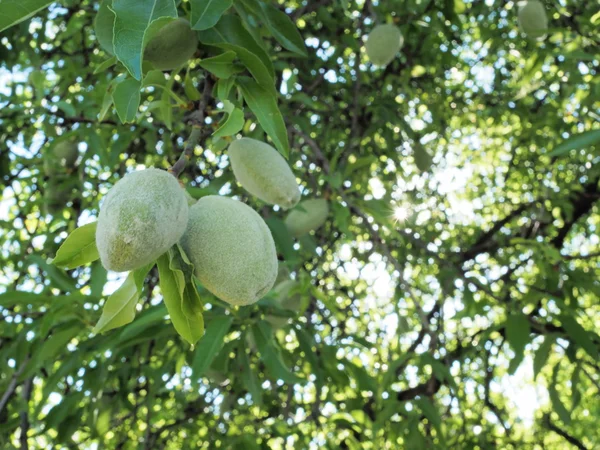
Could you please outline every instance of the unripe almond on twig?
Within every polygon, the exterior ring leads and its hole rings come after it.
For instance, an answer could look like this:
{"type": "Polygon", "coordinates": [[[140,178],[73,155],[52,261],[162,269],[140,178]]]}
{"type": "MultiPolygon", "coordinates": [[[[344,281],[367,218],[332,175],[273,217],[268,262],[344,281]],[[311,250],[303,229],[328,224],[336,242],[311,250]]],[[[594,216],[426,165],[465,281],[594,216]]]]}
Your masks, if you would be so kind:
{"type": "Polygon", "coordinates": [[[297,204],[300,198],[300,191],[295,177],[286,161],[281,154],[270,145],[251,138],[244,138],[233,141],[229,146],[228,153],[234,174],[238,182],[251,194],[269,204],[276,204],[285,209],[289,209],[297,204]]]}
{"type": "Polygon", "coordinates": [[[232,305],[248,305],[256,302],[271,290],[277,276],[278,264],[274,240],[268,227],[260,215],[244,203],[225,197],[212,195],[202,198],[190,208],[188,227],[181,240],[181,244],[194,266],[195,274],[205,288],[222,300],[232,305]]]}
{"type": "Polygon", "coordinates": [[[367,55],[372,63],[379,66],[385,66],[392,61],[402,46],[403,42],[403,38],[399,29],[394,24],[383,24],[375,27],[369,35],[365,44],[367,55]]]}
{"type": "Polygon", "coordinates": [[[102,264],[106,269],[120,272],[134,270],[152,262],[164,253],[180,239],[186,229],[189,209],[185,192],[175,177],[163,170],[151,168],[128,174],[114,185],[105,198],[100,210],[96,234],[96,241],[102,264]]]}

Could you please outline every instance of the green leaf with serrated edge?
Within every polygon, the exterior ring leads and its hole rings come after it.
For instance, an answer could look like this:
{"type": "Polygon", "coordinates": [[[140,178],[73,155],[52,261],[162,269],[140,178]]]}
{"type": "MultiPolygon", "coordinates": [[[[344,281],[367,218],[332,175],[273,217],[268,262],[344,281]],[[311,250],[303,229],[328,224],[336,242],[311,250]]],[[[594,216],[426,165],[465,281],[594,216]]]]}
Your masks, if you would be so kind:
{"type": "Polygon", "coordinates": [[[132,322],[135,317],[135,309],[142,292],[143,281],[154,264],[154,263],[148,265],[129,273],[126,279],[123,283],[114,293],[110,295],[105,304],[103,310],[102,315],[93,330],[94,333],[102,333],[122,326],[132,322]]]}
{"type": "Polygon", "coordinates": [[[574,317],[567,315],[562,315],[560,318],[561,323],[569,338],[578,346],[585,350],[594,360],[598,360],[598,348],[591,338],[589,333],[580,325],[574,317]]]}
{"type": "Polygon", "coordinates": [[[114,56],[114,49],[113,40],[115,15],[111,9],[112,4],[112,0],[104,0],[101,4],[99,10],[94,19],[94,31],[99,44],[105,51],[114,56]]]}
{"type": "Polygon", "coordinates": [[[561,156],[571,151],[572,150],[585,149],[589,147],[600,143],[600,129],[585,132],[571,136],[571,137],[557,146],[553,151],[547,155],[551,157],[561,156]]]}
{"type": "Polygon", "coordinates": [[[246,350],[246,339],[244,335],[244,338],[240,340],[240,348],[237,357],[241,367],[242,374],[242,379],[248,391],[252,397],[253,402],[257,405],[262,405],[262,392],[260,384],[255,372],[250,365],[250,360],[246,350]]]}
{"type": "Polygon", "coordinates": [[[286,158],[289,156],[289,146],[287,130],[282,116],[277,104],[277,94],[261,87],[252,79],[245,77],[239,77],[238,82],[245,100],[248,105],[257,118],[261,126],[273,141],[278,151],[286,158]]]}
{"type": "Polygon", "coordinates": [[[524,355],[525,346],[529,341],[530,329],[530,325],[529,321],[525,315],[521,313],[513,313],[507,317],[506,324],[506,338],[515,353],[514,362],[511,362],[509,373],[513,374],[522,360],[524,355]]]}
{"type": "Polygon", "coordinates": [[[96,245],[95,236],[97,221],[75,229],[66,239],[57,251],[56,256],[52,261],[55,266],[71,269],[92,262],[100,258],[96,245]]]}
{"type": "Polygon", "coordinates": [[[215,131],[212,136],[215,138],[222,137],[231,136],[239,132],[243,127],[245,122],[243,110],[236,108],[228,115],[228,117],[224,124],[215,131]]]}
{"type": "Polygon", "coordinates": [[[109,68],[115,65],[118,61],[116,57],[112,55],[112,57],[108,59],[103,62],[94,70],[93,74],[95,75],[103,72],[109,68]]]}
{"type": "Polygon", "coordinates": [[[233,51],[227,51],[214,57],[203,59],[198,64],[203,68],[212,73],[219,79],[227,79],[236,72],[233,62],[236,57],[236,53],[233,51]]]}
{"type": "Polygon", "coordinates": [[[536,378],[547,361],[553,344],[555,339],[550,335],[546,335],[544,339],[543,343],[540,345],[535,354],[533,364],[534,379],[536,378]]]}
{"type": "Polygon", "coordinates": [[[141,97],[140,95],[141,83],[134,79],[130,78],[124,80],[116,86],[112,95],[113,102],[117,111],[118,116],[122,123],[132,122],[135,120],[140,102],[141,97]]]}
{"type": "Polygon", "coordinates": [[[226,50],[233,51],[237,54],[239,58],[259,84],[267,89],[275,91],[274,80],[274,72],[272,64],[268,55],[264,50],[244,28],[238,16],[228,15],[221,20],[216,27],[198,33],[200,42],[206,45],[212,45],[226,50]]]}
{"type": "Polygon", "coordinates": [[[136,80],[141,80],[143,52],[145,46],[151,35],[171,20],[177,17],[177,9],[174,0],[113,0],[112,10],[115,14],[113,41],[115,54],[136,80]]]}
{"type": "Polygon", "coordinates": [[[228,332],[233,322],[232,316],[218,316],[211,319],[206,328],[206,333],[198,344],[191,367],[194,379],[196,379],[203,375],[204,371],[212,364],[212,362],[221,349],[224,343],[224,339],[228,332]]]}
{"type": "Polygon", "coordinates": [[[157,260],[160,282],[160,286],[163,296],[163,300],[166,306],[173,325],[179,335],[193,346],[202,336],[204,332],[204,323],[202,313],[193,316],[189,313],[195,309],[190,303],[197,299],[186,288],[186,283],[184,273],[178,269],[173,260],[175,251],[171,249],[157,260]]]}
{"type": "Polygon", "coordinates": [[[277,379],[280,379],[287,383],[294,384],[302,384],[307,382],[293,373],[287,368],[274,344],[271,326],[266,322],[262,320],[253,326],[252,330],[255,341],[262,360],[272,376],[277,379]]]}
{"type": "Polygon", "coordinates": [[[4,0],[0,2],[0,32],[29,18],[39,11],[54,3],[54,0],[4,0]]]}
{"type": "Polygon", "coordinates": [[[190,0],[191,6],[191,21],[192,29],[197,30],[203,30],[211,28],[216,25],[221,17],[233,4],[233,0],[190,0]]]}

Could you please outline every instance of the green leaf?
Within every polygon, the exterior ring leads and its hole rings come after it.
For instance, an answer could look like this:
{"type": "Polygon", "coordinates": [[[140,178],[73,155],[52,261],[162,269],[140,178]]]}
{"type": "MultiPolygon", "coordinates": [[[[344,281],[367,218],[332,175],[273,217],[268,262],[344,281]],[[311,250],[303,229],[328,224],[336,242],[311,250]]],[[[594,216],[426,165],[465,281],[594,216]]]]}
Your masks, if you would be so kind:
{"type": "Polygon", "coordinates": [[[99,44],[105,51],[114,56],[113,34],[114,30],[115,14],[110,8],[112,5],[112,0],[104,0],[101,4],[98,12],[96,15],[94,22],[94,31],[99,44]]]}
{"type": "Polygon", "coordinates": [[[194,85],[192,77],[189,76],[189,69],[185,76],[184,85],[184,91],[188,99],[192,101],[196,101],[200,100],[201,96],[200,92],[198,90],[194,85]]]}
{"type": "Polygon", "coordinates": [[[119,342],[125,342],[136,337],[140,333],[146,329],[155,326],[159,323],[164,321],[168,313],[165,305],[161,304],[160,305],[154,306],[149,309],[144,311],[135,321],[125,326],[119,336],[119,342]]]}
{"type": "Polygon", "coordinates": [[[588,332],[578,323],[574,317],[567,315],[562,315],[560,318],[561,323],[569,338],[579,347],[585,350],[594,360],[598,360],[599,355],[597,346],[593,341],[588,332]]]}
{"type": "Polygon", "coordinates": [[[202,376],[204,372],[210,365],[224,344],[224,338],[227,334],[233,322],[232,316],[218,316],[211,319],[206,328],[206,332],[198,344],[191,367],[193,372],[193,377],[196,379],[202,376]]]}
{"type": "Polygon", "coordinates": [[[55,358],[64,348],[81,330],[81,325],[78,323],[65,327],[65,325],[55,329],[50,336],[33,354],[19,378],[19,382],[31,376],[47,361],[55,358]]]}
{"type": "Polygon", "coordinates": [[[556,386],[560,364],[559,362],[554,368],[551,382],[548,387],[548,391],[552,406],[554,410],[560,418],[566,425],[570,424],[571,419],[570,414],[560,398],[556,386]]]}
{"type": "Polygon", "coordinates": [[[204,322],[200,306],[201,302],[194,283],[186,283],[186,278],[184,273],[179,267],[176,261],[178,250],[171,250],[163,255],[157,260],[160,282],[160,286],[163,296],[163,300],[166,306],[173,325],[178,334],[193,346],[202,336],[204,332],[204,322]]]}
{"type": "Polygon", "coordinates": [[[112,9],[115,14],[114,29],[114,53],[136,80],[141,80],[142,74],[142,63],[144,47],[152,33],[166,24],[169,20],[162,19],[177,18],[177,9],[174,0],[114,0],[112,9]]]}
{"type": "Polygon", "coordinates": [[[141,83],[134,79],[128,78],[117,85],[113,92],[112,97],[118,115],[122,123],[134,122],[140,102],[140,95],[141,83]]]}
{"type": "Polygon", "coordinates": [[[225,79],[220,79],[217,83],[217,98],[224,102],[228,98],[232,88],[233,88],[235,81],[235,77],[225,79]]]}
{"type": "Polygon", "coordinates": [[[425,416],[435,428],[437,431],[441,440],[444,441],[444,436],[442,428],[442,420],[438,410],[432,402],[428,398],[422,397],[415,401],[425,416]]]}
{"type": "Polygon", "coordinates": [[[556,146],[554,150],[547,155],[551,157],[561,156],[573,150],[580,149],[584,149],[596,144],[600,143],[600,129],[585,132],[571,136],[571,137],[557,146],[556,146]]]}
{"type": "Polygon", "coordinates": [[[294,248],[294,241],[289,232],[288,228],[282,220],[276,217],[268,217],[265,221],[270,229],[278,250],[282,254],[285,261],[294,263],[298,258],[297,252],[294,248]]]}
{"type": "Polygon", "coordinates": [[[113,97],[110,88],[106,93],[105,92],[102,104],[101,109],[98,115],[98,121],[101,122],[105,119],[109,111],[113,104],[113,97]]]}
{"type": "Polygon", "coordinates": [[[141,88],[145,88],[151,86],[159,87],[163,88],[167,83],[167,81],[163,72],[159,70],[150,70],[145,76],[142,81],[141,88]]]}
{"type": "Polygon", "coordinates": [[[239,58],[259,84],[265,88],[275,92],[274,81],[274,70],[270,59],[268,55],[264,50],[254,39],[243,26],[238,16],[231,15],[225,15],[215,27],[198,33],[199,39],[201,43],[218,47],[226,50],[233,51],[237,54],[239,58]]]}
{"type": "Polygon", "coordinates": [[[29,18],[42,9],[50,5],[55,0],[4,0],[0,2],[0,32],[29,18]]]}
{"type": "Polygon", "coordinates": [[[73,105],[72,104],[65,101],[58,101],[57,103],[56,101],[56,106],[62,111],[64,112],[67,117],[73,117],[76,115],[76,111],[73,105]]]}
{"type": "Polygon", "coordinates": [[[260,384],[256,374],[256,371],[251,368],[249,356],[248,357],[245,344],[246,340],[244,337],[241,341],[240,349],[238,353],[238,359],[240,363],[242,374],[242,379],[255,404],[262,405],[262,392],[260,384]]]}
{"type": "Polygon", "coordinates": [[[36,98],[40,99],[44,97],[45,86],[46,76],[45,72],[38,70],[34,70],[29,74],[28,79],[29,83],[31,83],[34,88],[36,98]]]}
{"type": "Polygon", "coordinates": [[[221,17],[233,4],[233,0],[190,0],[191,4],[191,19],[192,29],[197,30],[205,30],[214,27],[221,17]]]}
{"type": "Polygon", "coordinates": [[[434,374],[438,380],[447,382],[454,390],[458,390],[458,387],[453,377],[450,372],[449,367],[428,353],[424,353],[420,356],[423,362],[430,365],[434,374]]]}
{"type": "Polygon", "coordinates": [[[302,384],[307,382],[293,373],[287,368],[282,359],[274,342],[270,325],[266,322],[262,320],[253,326],[252,330],[255,341],[262,360],[269,371],[274,378],[280,379],[289,384],[302,384]]]}
{"type": "Polygon", "coordinates": [[[412,353],[405,353],[391,362],[388,368],[383,377],[382,382],[380,386],[383,390],[387,389],[398,377],[396,373],[399,367],[403,366],[414,354],[412,353]]]}
{"type": "Polygon", "coordinates": [[[36,265],[45,272],[52,281],[62,290],[68,292],[72,292],[78,290],[74,280],[65,272],[57,267],[49,264],[44,259],[37,255],[31,255],[26,258],[26,261],[30,262],[36,265]]]}
{"type": "Polygon", "coordinates": [[[236,72],[233,62],[236,57],[236,53],[233,51],[227,51],[214,57],[203,59],[198,64],[203,68],[214,74],[218,79],[227,79],[236,72]]]}
{"type": "Polygon", "coordinates": [[[170,87],[163,89],[161,97],[161,102],[160,109],[162,120],[168,129],[171,130],[173,121],[173,108],[171,102],[170,87]]]}
{"type": "Polygon", "coordinates": [[[241,77],[238,82],[246,102],[257,118],[261,126],[273,141],[277,149],[283,156],[287,158],[289,154],[289,147],[288,136],[285,123],[277,105],[277,94],[260,86],[252,79],[245,77],[241,77]]]}
{"type": "Polygon", "coordinates": [[[536,352],[533,363],[534,379],[536,379],[541,370],[547,362],[552,346],[554,342],[554,338],[550,335],[544,337],[544,340],[536,352]]]}
{"type": "Polygon", "coordinates": [[[104,306],[102,314],[98,322],[93,330],[94,333],[102,333],[122,326],[132,322],[135,317],[135,309],[140,296],[142,292],[142,287],[145,277],[154,264],[150,264],[133,272],[130,272],[123,284],[112,294],[108,298],[104,306]]]}
{"type": "Polygon", "coordinates": [[[307,53],[304,41],[297,28],[287,14],[272,5],[260,2],[264,15],[265,23],[277,41],[286,49],[293,52],[306,57],[307,53]]]}
{"type": "Polygon", "coordinates": [[[529,342],[530,330],[530,324],[528,319],[523,313],[514,313],[509,315],[506,322],[506,337],[508,342],[514,351],[515,352],[515,356],[509,367],[509,373],[512,374],[515,372],[523,358],[526,344],[529,342]]]}
{"type": "Polygon", "coordinates": [[[243,127],[245,122],[244,115],[243,111],[237,108],[235,108],[228,116],[227,120],[211,135],[215,138],[222,137],[231,136],[239,132],[243,127]]]}
{"type": "Polygon", "coordinates": [[[114,56],[111,57],[103,62],[94,70],[93,74],[95,75],[103,72],[114,65],[118,62],[117,58],[114,56]]]}
{"type": "Polygon", "coordinates": [[[51,263],[57,266],[71,269],[95,261],[100,257],[96,246],[95,235],[97,222],[93,222],[76,229],[69,235],[58,250],[55,257],[51,263]]]}

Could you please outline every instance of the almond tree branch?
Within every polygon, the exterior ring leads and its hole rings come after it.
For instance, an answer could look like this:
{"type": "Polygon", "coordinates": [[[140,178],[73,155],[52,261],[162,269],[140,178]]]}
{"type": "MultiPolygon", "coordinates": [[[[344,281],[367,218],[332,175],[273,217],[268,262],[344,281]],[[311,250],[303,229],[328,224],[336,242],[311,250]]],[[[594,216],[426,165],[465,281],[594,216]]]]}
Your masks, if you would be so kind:
{"type": "Polygon", "coordinates": [[[178,160],[168,171],[177,178],[178,178],[184,170],[193,155],[195,147],[198,145],[201,140],[204,133],[206,111],[210,98],[212,90],[212,83],[210,77],[205,78],[203,93],[197,110],[189,116],[189,122],[192,127],[192,131],[187,141],[183,152],[178,160]]]}

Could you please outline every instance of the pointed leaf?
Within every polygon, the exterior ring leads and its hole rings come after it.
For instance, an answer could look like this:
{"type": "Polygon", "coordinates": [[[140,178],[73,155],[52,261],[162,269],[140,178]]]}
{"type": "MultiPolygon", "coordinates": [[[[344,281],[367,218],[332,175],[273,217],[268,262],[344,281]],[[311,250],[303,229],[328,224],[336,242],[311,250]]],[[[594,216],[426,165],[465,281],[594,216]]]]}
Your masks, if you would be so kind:
{"type": "Polygon", "coordinates": [[[554,340],[552,336],[548,335],[544,339],[543,343],[541,344],[536,352],[533,363],[534,379],[536,379],[541,370],[547,362],[554,340]]]}
{"type": "Polygon", "coordinates": [[[294,23],[285,13],[274,6],[270,4],[260,3],[264,14],[263,16],[266,20],[266,24],[277,41],[286,49],[302,56],[307,56],[307,52],[303,39],[294,23]]]}
{"type": "Polygon", "coordinates": [[[283,156],[287,158],[289,154],[289,146],[287,130],[282,116],[277,104],[277,97],[275,93],[265,89],[257,84],[254,80],[246,77],[241,77],[238,82],[246,102],[256,117],[262,127],[273,141],[277,149],[283,156]]]}
{"type": "Polygon", "coordinates": [[[135,120],[140,102],[140,93],[141,83],[134,79],[129,78],[124,80],[116,86],[112,95],[113,101],[119,117],[122,123],[132,122],[135,120]]]}
{"type": "Polygon", "coordinates": [[[600,143],[600,129],[577,134],[572,136],[568,139],[557,146],[553,151],[547,155],[551,157],[561,156],[571,151],[571,150],[584,149],[596,144],[600,143]]]}
{"type": "Polygon", "coordinates": [[[231,136],[239,132],[243,127],[245,122],[243,110],[236,108],[228,115],[228,117],[224,124],[215,131],[212,136],[215,138],[222,137],[231,136]]]}
{"type": "MultiPolygon", "coordinates": [[[[262,392],[260,384],[255,372],[250,365],[250,360],[244,344],[240,345],[240,350],[238,354],[238,358],[240,362],[242,373],[242,379],[248,391],[251,395],[254,403],[258,405],[262,405],[262,392]]],[[[242,339],[242,343],[246,343],[246,339],[242,339]]]]}
{"type": "Polygon", "coordinates": [[[302,384],[307,381],[299,377],[290,371],[284,363],[273,340],[272,331],[270,326],[266,321],[261,321],[252,327],[253,335],[262,360],[272,376],[277,379],[280,379],[289,384],[302,384]]]}
{"type": "Polygon", "coordinates": [[[205,30],[215,26],[225,11],[226,12],[232,5],[234,0],[190,0],[191,4],[191,19],[192,29],[197,30],[205,30]]]}
{"type": "Polygon", "coordinates": [[[216,316],[207,325],[205,334],[202,338],[197,347],[192,364],[193,377],[196,379],[202,376],[204,372],[210,365],[224,344],[224,339],[228,332],[233,322],[232,316],[216,316]]]}
{"type": "Polygon", "coordinates": [[[152,32],[161,27],[167,22],[159,19],[177,17],[177,9],[174,0],[113,0],[112,9],[115,14],[113,41],[115,54],[136,80],[141,80],[142,74],[142,63],[144,46],[152,32]]]}
{"type": "Polygon", "coordinates": [[[109,296],[103,308],[102,316],[93,330],[94,333],[102,333],[122,326],[132,322],[135,316],[135,309],[142,291],[143,282],[147,274],[154,265],[151,264],[130,273],[119,289],[109,296]]]}
{"type": "Polygon", "coordinates": [[[274,81],[274,70],[269,56],[265,51],[254,39],[243,26],[239,18],[233,15],[225,15],[214,28],[199,32],[198,36],[201,42],[206,45],[212,45],[221,48],[225,50],[234,51],[242,62],[259,84],[265,88],[275,92],[274,81]]]}
{"type": "Polygon", "coordinates": [[[515,372],[523,358],[526,344],[529,342],[530,329],[530,325],[529,321],[525,315],[521,313],[515,313],[508,316],[506,323],[506,338],[515,353],[515,357],[511,363],[509,370],[511,374],[515,372]]]}
{"type": "Polygon", "coordinates": [[[200,66],[212,73],[219,79],[227,79],[236,72],[233,62],[236,57],[236,53],[233,51],[227,51],[214,57],[202,59],[199,63],[200,66]]]}
{"type": "Polygon", "coordinates": [[[589,333],[578,323],[574,317],[567,315],[563,315],[560,319],[562,326],[575,344],[585,350],[594,360],[598,360],[598,348],[591,338],[589,333]]]}
{"type": "Polygon", "coordinates": [[[50,5],[55,0],[4,0],[0,2],[0,32],[29,18],[42,9],[50,5]]]}
{"type": "Polygon", "coordinates": [[[556,386],[558,375],[560,365],[558,363],[554,368],[551,382],[548,387],[548,391],[551,402],[554,410],[560,418],[565,424],[569,424],[571,420],[570,414],[560,398],[556,386]]]}
{"type": "Polygon", "coordinates": [[[105,51],[114,56],[113,34],[114,30],[115,14],[110,8],[112,5],[112,0],[103,0],[94,21],[94,31],[99,44],[105,51]]]}
{"type": "Polygon", "coordinates": [[[181,270],[172,268],[172,250],[162,256],[157,260],[160,282],[160,287],[163,295],[163,299],[174,327],[178,334],[193,346],[202,336],[204,332],[204,323],[202,314],[193,304],[196,300],[199,301],[198,293],[194,295],[186,285],[184,274],[181,270]]]}
{"type": "Polygon", "coordinates": [[[58,250],[56,256],[51,263],[57,266],[71,269],[95,261],[100,257],[96,245],[95,236],[97,221],[75,229],[67,238],[58,250]]]}

